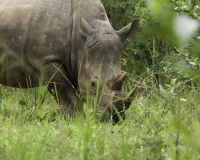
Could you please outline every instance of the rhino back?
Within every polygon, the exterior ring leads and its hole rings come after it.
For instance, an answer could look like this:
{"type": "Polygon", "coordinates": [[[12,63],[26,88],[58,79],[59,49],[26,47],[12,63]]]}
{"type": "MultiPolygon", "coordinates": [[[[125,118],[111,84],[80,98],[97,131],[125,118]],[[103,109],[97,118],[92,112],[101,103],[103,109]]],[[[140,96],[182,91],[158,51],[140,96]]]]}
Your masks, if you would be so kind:
{"type": "Polygon", "coordinates": [[[2,62],[6,57],[10,58],[9,64],[20,63],[22,57],[27,57],[26,61],[38,70],[46,63],[53,61],[62,61],[66,59],[70,58],[71,34],[72,21],[71,14],[71,0],[25,0],[21,1],[15,0],[4,0],[0,2],[0,47],[1,65],[6,62],[2,62]],[[15,53],[14,57],[5,55],[5,48],[12,50],[14,54],[15,53]]]}

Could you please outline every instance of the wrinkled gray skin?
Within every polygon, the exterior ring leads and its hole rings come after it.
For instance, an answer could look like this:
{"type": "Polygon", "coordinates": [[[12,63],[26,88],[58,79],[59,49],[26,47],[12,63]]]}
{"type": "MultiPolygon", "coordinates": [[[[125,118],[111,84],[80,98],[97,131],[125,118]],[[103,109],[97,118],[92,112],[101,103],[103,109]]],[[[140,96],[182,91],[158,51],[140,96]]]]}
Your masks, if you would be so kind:
{"type": "Polygon", "coordinates": [[[124,106],[126,110],[131,105],[129,101],[136,91],[134,90],[127,94],[123,94],[123,85],[126,73],[121,71],[120,62],[120,58],[123,51],[123,46],[122,41],[135,35],[138,26],[139,20],[137,19],[117,32],[111,26],[103,6],[99,0],[8,0],[0,0],[0,66],[1,72],[0,79],[0,83],[7,86],[25,88],[35,87],[39,86],[39,80],[48,85],[48,90],[56,97],[55,91],[58,91],[59,104],[60,102],[71,116],[75,113],[77,102],[76,90],[80,92],[82,99],[86,101],[86,94],[89,93],[91,100],[96,94],[97,100],[97,113],[103,115],[103,117],[107,114],[113,114],[113,120],[118,123],[119,119],[113,111],[113,106],[124,113],[124,106]]]}

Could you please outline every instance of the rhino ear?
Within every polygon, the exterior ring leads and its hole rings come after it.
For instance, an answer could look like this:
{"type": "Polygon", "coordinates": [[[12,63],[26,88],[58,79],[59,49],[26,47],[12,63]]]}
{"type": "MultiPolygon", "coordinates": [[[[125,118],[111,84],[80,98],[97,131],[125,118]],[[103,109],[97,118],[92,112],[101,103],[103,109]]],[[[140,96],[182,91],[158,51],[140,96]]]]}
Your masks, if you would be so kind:
{"type": "Polygon", "coordinates": [[[80,33],[87,38],[88,36],[92,34],[94,30],[93,30],[90,26],[85,20],[82,16],[80,19],[80,33]]]}
{"type": "Polygon", "coordinates": [[[137,18],[133,20],[133,22],[124,27],[120,30],[116,32],[119,36],[119,38],[120,36],[122,40],[126,40],[125,39],[133,37],[136,33],[137,29],[138,31],[139,24],[139,20],[141,19],[137,18]]]}

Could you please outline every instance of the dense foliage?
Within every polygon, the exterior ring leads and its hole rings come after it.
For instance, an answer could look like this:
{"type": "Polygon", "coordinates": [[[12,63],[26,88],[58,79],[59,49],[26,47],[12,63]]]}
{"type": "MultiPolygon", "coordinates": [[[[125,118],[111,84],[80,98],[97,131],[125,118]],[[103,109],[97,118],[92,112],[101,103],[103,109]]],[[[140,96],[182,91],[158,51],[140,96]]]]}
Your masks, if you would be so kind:
{"type": "Polygon", "coordinates": [[[188,73],[182,71],[176,66],[178,62],[198,72],[199,68],[199,60],[198,56],[199,48],[199,34],[197,34],[186,43],[184,44],[180,44],[181,38],[176,36],[173,29],[175,21],[175,17],[178,15],[187,15],[187,16],[195,19],[200,20],[200,2],[193,0],[173,0],[155,1],[149,0],[147,4],[145,0],[119,0],[115,1],[111,0],[102,0],[106,8],[107,12],[112,24],[115,29],[119,29],[123,26],[131,22],[134,17],[138,17],[141,19],[140,24],[140,29],[137,34],[137,36],[133,39],[126,41],[125,50],[122,60],[123,68],[129,72],[129,73],[141,76],[144,78],[152,74],[152,78],[154,78],[155,82],[162,85],[171,81],[171,79],[177,79],[183,82],[187,82],[187,86],[196,83],[196,80],[192,80],[188,73]]]}

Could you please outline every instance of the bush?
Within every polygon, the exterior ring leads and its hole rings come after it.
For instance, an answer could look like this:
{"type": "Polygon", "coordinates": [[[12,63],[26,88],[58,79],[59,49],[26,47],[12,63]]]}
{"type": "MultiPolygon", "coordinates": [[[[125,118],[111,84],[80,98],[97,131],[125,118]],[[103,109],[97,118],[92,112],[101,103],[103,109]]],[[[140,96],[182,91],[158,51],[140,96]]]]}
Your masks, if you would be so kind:
{"type": "Polygon", "coordinates": [[[141,19],[140,24],[140,28],[135,39],[130,39],[125,42],[125,51],[122,60],[123,69],[130,73],[136,79],[140,79],[136,77],[141,77],[144,79],[151,74],[151,82],[163,85],[170,82],[173,79],[178,79],[178,81],[182,81],[184,85],[186,84],[190,86],[197,84],[196,78],[194,78],[194,73],[198,73],[200,62],[199,64],[198,52],[200,47],[198,42],[200,38],[197,34],[186,43],[181,43],[182,39],[175,34],[174,29],[175,18],[179,15],[190,17],[194,19],[200,19],[200,1],[185,0],[174,1],[166,0],[161,2],[155,0],[148,3],[144,0],[125,0],[116,1],[110,0],[102,0],[107,11],[108,16],[114,28],[119,29],[132,21],[133,18],[138,17],[141,19]],[[180,68],[185,68],[184,70],[180,68]]]}

